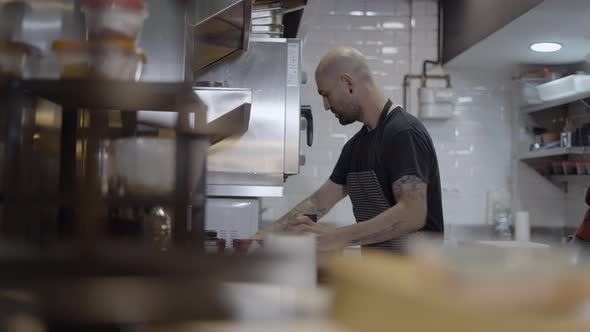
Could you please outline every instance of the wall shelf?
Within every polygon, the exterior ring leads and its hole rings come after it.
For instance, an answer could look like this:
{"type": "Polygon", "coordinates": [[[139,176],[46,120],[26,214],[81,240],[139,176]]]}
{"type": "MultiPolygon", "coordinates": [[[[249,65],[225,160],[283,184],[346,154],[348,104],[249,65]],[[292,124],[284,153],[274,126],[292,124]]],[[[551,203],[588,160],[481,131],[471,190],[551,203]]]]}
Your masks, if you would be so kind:
{"type": "MultiPolygon", "coordinates": [[[[561,158],[565,159],[571,156],[575,156],[590,155],[590,147],[573,147],[571,148],[558,148],[547,150],[527,152],[519,156],[519,160],[523,162],[531,162],[533,163],[537,160],[541,160],[545,158],[559,159],[561,158]]],[[[590,183],[590,175],[548,175],[541,173],[539,173],[557,186],[561,188],[561,190],[567,193],[568,191],[569,183],[582,183],[586,182],[590,183]]]]}
{"type": "Polygon", "coordinates": [[[590,92],[583,92],[585,93],[580,93],[570,96],[536,104],[532,104],[524,106],[521,106],[521,111],[528,114],[549,109],[555,107],[566,105],[583,99],[590,98],[590,92]]]}
{"type": "Polygon", "coordinates": [[[559,182],[563,183],[574,182],[580,183],[578,182],[590,182],[590,175],[551,175],[547,178],[553,182],[559,182]]]}
{"type": "Polygon", "coordinates": [[[520,155],[518,158],[523,161],[541,158],[556,157],[572,155],[590,155],[590,147],[572,147],[570,148],[556,148],[547,150],[535,151],[531,151],[520,155]]]}
{"type": "Polygon", "coordinates": [[[566,194],[569,190],[569,184],[572,183],[586,183],[590,184],[590,175],[551,175],[546,178],[557,186],[566,194]]]}

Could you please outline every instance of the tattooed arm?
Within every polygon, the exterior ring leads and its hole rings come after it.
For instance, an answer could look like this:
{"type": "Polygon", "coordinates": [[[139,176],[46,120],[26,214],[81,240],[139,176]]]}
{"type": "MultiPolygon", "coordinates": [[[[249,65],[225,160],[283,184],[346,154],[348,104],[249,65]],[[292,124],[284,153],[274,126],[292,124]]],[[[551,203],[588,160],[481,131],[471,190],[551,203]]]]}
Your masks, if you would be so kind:
{"type": "Polygon", "coordinates": [[[328,179],[318,190],[309,197],[304,200],[277,221],[258,232],[255,236],[256,239],[260,239],[269,233],[287,230],[286,229],[290,221],[304,214],[316,214],[318,220],[328,213],[334,205],[347,195],[346,187],[335,183],[328,179]]]}
{"type": "Polygon", "coordinates": [[[332,232],[326,232],[320,235],[320,245],[326,249],[342,248],[351,245],[365,245],[377,243],[397,238],[404,235],[417,231],[425,226],[427,214],[427,201],[426,197],[427,189],[427,184],[416,176],[405,176],[397,180],[393,185],[393,191],[397,204],[370,220],[349,226],[336,229],[332,232]]]}

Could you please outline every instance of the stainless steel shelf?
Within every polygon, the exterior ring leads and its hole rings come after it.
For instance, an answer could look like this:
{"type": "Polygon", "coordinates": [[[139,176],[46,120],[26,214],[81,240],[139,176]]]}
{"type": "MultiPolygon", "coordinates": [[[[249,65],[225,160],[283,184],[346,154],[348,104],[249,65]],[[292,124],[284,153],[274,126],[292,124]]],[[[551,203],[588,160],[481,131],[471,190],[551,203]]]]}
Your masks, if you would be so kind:
{"type": "MultiPolygon", "coordinates": [[[[573,147],[571,148],[558,148],[541,151],[532,151],[519,156],[519,160],[526,162],[546,158],[558,158],[556,159],[577,155],[590,155],[590,147],[573,147]]],[[[561,191],[568,192],[568,184],[575,181],[579,182],[590,181],[590,175],[549,175],[541,174],[553,183],[561,188],[561,191]]]]}
{"type": "Polygon", "coordinates": [[[590,155],[590,147],[574,147],[570,148],[558,148],[546,150],[538,151],[533,151],[525,153],[519,156],[519,160],[527,160],[541,158],[554,157],[572,155],[590,155]]]}
{"type": "Polygon", "coordinates": [[[176,111],[179,101],[191,95],[191,85],[185,82],[135,82],[99,80],[16,80],[8,82],[8,87],[29,94],[41,97],[60,105],[65,108],[107,110],[120,110],[131,111],[144,110],[167,111],[176,111]]]}
{"type": "Polygon", "coordinates": [[[581,93],[563,98],[561,98],[547,102],[543,102],[538,104],[533,104],[521,107],[521,111],[525,113],[532,113],[548,109],[559,106],[565,105],[586,98],[590,98],[590,92],[581,93]]]}
{"type": "Polygon", "coordinates": [[[552,175],[547,177],[547,178],[553,182],[590,182],[590,175],[552,175]]]}

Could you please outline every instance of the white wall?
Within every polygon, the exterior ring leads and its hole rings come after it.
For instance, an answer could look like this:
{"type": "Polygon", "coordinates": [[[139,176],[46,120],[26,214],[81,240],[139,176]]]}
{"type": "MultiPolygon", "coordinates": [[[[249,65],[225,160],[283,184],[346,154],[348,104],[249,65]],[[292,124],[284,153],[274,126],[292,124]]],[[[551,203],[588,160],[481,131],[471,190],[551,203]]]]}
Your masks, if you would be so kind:
{"type": "MultiPolygon", "coordinates": [[[[304,68],[309,74],[309,84],[302,89],[302,103],[312,105],[315,123],[315,139],[313,148],[301,148],[307,157],[307,165],[301,168],[300,174],[289,178],[285,186],[285,197],[263,199],[263,222],[273,221],[285,213],[293,206],[313,192],[328,178],[345,142],[359,130],[360,124],[342,127],[330,112],[325,112],[313,78],[315,67],[325,52],[338,45],[350,45],[358,48],[368,59],[374,75],[386,93],[398,104],[402,104],[402,81],[405,74],[420,74],[423,59],[436,59],[437,27],[437,2],[433,0],[310,0],[302,22],[301,35],[304,40],[304,68]]],[[[450,71],[456,93],[461,97],[454,119],[444,122],[427,122],[426,125],[432,136],[438,154],[443,192],[445,224],[483,224],[485,220],[487,190],[509,189],[511,153],[511,93],[507,88],[509,81],[492,77],[487,73],[450,71]]],[[[354,222],[350,201],[346,198],[323,219],[328,222],[339,225],[346,225],[354,222]]]]}

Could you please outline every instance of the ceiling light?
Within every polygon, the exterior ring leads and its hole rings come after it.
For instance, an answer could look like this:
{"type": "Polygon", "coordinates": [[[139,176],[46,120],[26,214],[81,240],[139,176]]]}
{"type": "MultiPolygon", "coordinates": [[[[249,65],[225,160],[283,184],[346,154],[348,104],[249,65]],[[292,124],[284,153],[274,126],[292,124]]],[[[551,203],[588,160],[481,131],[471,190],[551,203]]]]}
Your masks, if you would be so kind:
{"type": "Polygon", "coordinates": [[[562,45],[558,43],[550,42],[543,42],[539,43],[536,43],[530,46],[531,50],[538,52],[542,52],[546,53],[547,52],[554,52],[560,50],[562,47],[562,45]]]}

